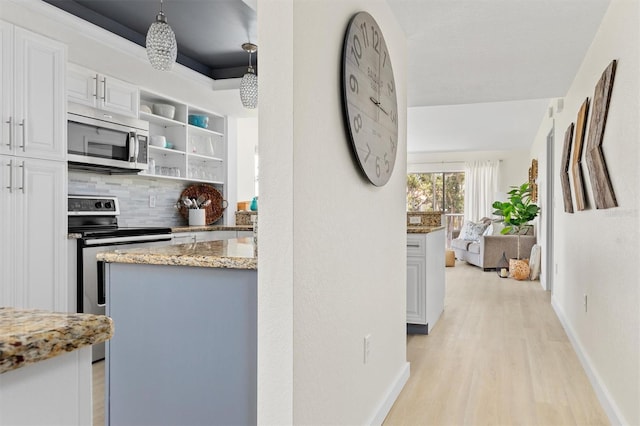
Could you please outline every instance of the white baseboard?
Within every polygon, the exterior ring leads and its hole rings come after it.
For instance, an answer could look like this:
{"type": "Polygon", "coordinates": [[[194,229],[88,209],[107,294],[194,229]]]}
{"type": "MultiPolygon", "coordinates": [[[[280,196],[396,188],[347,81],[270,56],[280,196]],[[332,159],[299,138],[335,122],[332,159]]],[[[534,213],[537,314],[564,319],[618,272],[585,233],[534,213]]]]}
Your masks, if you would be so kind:
{"type": "Polygon", "coordinates": [[[560,306],[556,302],[555,298],[552,296],[551,304],[565,331],[583,367],[601,405],[612,425],[625,425],[629,424],[625,419],[615,401],[612,397],[598,373],[593,367],[590,358],[579,341],[573,329],[566,319],[564,312],[560,306]]]}
{"type": "Polygon", "coordinates": [[[366,424],[375,426],[382,425],[383,422],[407,381],[410,375],[410,363],[406,362],[402,367],[400,371],[386,393],[386,394],[371,419],[366,424]]]}

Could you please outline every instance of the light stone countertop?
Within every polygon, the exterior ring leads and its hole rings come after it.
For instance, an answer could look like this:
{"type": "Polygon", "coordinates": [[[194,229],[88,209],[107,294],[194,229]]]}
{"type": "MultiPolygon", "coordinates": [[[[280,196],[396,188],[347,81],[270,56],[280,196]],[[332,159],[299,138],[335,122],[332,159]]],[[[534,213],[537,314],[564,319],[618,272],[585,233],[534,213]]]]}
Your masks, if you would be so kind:
{"type": "Polygon", "coordinates": [[[416,233],[425,234],[436,231],[441,230],[445,228],[444,226],[439,226],[435,227],[431,226],[407,226],[407,233],[416,233]]]}
{"type": "Polygon", "coordinates": [[[254,247],[253,238],[239,238],[234,239],[152,247],[143,247],[110,251],[97,254],[97,260],[114,263],[164,265],[238,269],[257,270],[257,254],[254,247]]]}
{"type": "Polygon", "coordinates": [[[66,313],[5,307],[0,307],[0,374],[91,345],[103,342],[111,338],[114,331],[112,320],[106,316],[78,313],[66,313]]]}

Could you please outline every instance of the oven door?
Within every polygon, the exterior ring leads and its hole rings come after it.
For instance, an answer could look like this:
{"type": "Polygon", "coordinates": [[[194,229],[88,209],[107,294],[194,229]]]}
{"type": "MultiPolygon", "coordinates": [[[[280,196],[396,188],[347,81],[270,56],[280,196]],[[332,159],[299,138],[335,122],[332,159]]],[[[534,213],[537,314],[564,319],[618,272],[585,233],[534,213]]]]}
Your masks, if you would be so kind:
{"type": "MultiPolygon", "coordinates": [[[[101,315],[105,315],[106,296],[104,282],[104,268],[102,262],[96,261],[96,255],[101,252],[123,249],[166,245],[171,243],[171,234],[167,235],[160,235],[137,237],[119,237],[99,239],[78,239],[80,258],[78,262],[77,299],[77,311],[80,312],[101,315]],[[150,241],[139,241],[146,238],[150,241]]],[[[94,362],[103,359],[105,355],[104,344],[95,344],[92,349],[94,362]]]]}

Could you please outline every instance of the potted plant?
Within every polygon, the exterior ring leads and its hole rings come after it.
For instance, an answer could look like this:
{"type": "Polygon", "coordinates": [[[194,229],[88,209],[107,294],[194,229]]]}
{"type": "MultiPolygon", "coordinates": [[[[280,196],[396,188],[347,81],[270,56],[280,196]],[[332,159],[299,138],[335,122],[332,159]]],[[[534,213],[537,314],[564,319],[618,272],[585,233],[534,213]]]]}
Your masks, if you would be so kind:
{"type": "Polygon", "coordinates": [[[514,277],[518,279],[523,279],[528,276],[528,262],[521,259],[520,252],[520,235],[524,235],[531,226],[529,222],[538,216],[540,209],[531,199],[531,189],[528,182],[518,186],[512,186],[508,194],[508,200],[504,202],[495,201],[492,206],[495,209],[493,214],[502,217],[501,221],[505,223],[505,228],[500,232],[503,234],[517,234],[517,259],[510,259],[510,271],[514,277]],[[518,278],[518,276],[523,276],[522,278],[518,278]]]}

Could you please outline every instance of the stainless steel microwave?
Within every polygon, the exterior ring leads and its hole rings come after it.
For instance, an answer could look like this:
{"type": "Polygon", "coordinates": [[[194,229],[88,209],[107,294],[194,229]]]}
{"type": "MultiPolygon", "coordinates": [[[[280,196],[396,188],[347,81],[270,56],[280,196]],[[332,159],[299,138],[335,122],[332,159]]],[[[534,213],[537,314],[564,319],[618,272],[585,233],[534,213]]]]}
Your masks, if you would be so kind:
{"type": "Polygon", "coordinates": [[[69,103],[67,116],[68,160],[70,168],[75,168],[107,171],[111,173],[134,173],[144,170],[148,170],[148,153],[149,137],[148,122],[131,117],[125,117],[106,113],[100,110],[75,104],[69,103]]]}

